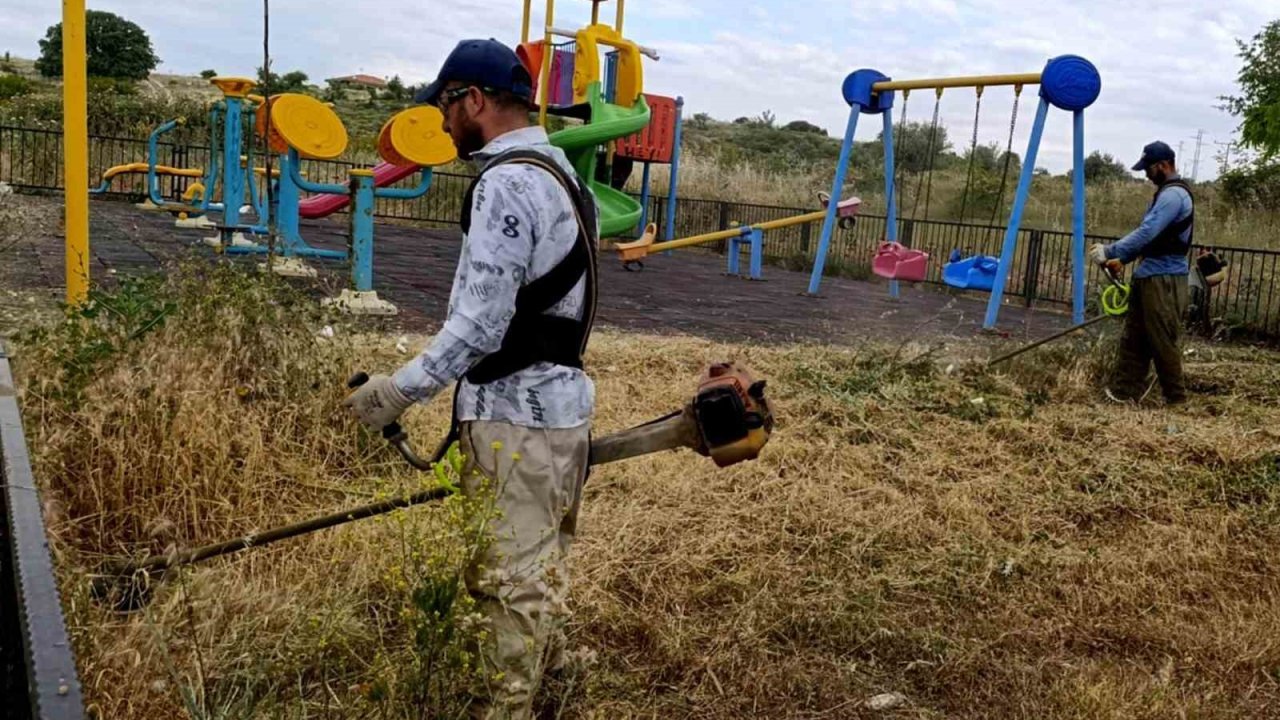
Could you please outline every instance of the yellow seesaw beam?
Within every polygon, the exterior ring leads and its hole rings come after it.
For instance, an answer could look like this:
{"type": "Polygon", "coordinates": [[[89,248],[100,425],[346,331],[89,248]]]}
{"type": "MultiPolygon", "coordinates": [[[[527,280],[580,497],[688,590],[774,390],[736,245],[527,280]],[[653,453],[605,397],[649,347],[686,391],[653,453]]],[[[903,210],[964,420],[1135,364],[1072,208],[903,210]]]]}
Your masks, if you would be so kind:
{"type": "Polygon", "coordinates": [[[1041,73],[1023,73],[1018,74],[963,76],[944,78],[929,78],[912,80],[884,81],[873,84],[872,90],[878,92],[897,90],[936,89],[951,88],[1033,85],[1041,83],[1041,73]]]}
{"type": "MultiPolygon", "coordinates": [[[[646,249],[647,253],[653,253],[712,242],[737,236],[741,234],[741,225],[739,227],[650,245],[646,249]]],[[[766,231],[822,220],[826,217],[827,210],[820,210],[809,213],[749,225],[750,228],[766,231]]]]}

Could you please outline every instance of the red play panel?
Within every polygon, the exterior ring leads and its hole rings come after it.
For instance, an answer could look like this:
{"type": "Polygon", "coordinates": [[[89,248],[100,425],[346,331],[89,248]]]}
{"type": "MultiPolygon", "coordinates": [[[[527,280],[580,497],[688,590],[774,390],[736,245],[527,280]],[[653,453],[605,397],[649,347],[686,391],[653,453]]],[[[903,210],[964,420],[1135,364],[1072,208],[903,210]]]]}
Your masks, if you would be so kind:
{"type": "Polygon", "coordinates": [[[616,140],[616,155],[622,157],[644,162],[661,163],[671,163],[673,153],[676,118],[676,103],[674,98],[646,93],[644,96],[651,110],[651,121],[643,130],[631,136],[616,140]]]}

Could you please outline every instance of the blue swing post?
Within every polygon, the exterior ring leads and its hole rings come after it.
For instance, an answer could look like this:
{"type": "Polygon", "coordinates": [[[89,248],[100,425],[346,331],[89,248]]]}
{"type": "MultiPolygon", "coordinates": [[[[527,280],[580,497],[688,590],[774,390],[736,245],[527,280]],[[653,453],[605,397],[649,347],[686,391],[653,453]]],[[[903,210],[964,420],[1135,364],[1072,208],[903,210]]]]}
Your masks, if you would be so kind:
{"type": "MultiPolygon", "coordinates": [[[[895,193],[895,179],[894,175],[895,161],[892,113],[891,104],[883,112],[883,140],[885,159],[885,186],[887,203],[886,218],[886,238],[888,242],[897,242],[898,238],[897,225],[897,209],[895,193]]],[[[899,282],[894,279],[889,281],[890,297],[899,298],[899,282]]]]}
{"type": "Polygon", "coordinates": [[[994,329],[1003,298],[1003,291],[1012,263],[1015,244],[1033,177],[1035,161],[1050,105],[1073,113],[1073,229],[1072,255],[1073,267],[1072,290],[1073,321],[1083,322],[1084,296],[1084,237],[1085,205],[1083,181],[1083,111],[1095,102],[1101,91],[1101,79],[1096,67],[1086,59],[1076,55],[1062,55],[1049,60],[1040,76],[1040,100],[1003,245],[997,271],[983,324],[984,329],[994,329]]]}
{"type": "Polygon", "coordinates": [[[1042,97],[1040,101],[1023,163],[1010,217],[1003,242],[997,270],[992,286],[983,327],[989,329],[994,327],[1001,304],[1008,273],[1013,261],[1013,256],[1025,206],[1031,186],[1037,154],[1047,117],[1049,102],[1042,97]]]}
{"type": "Polygon", "coordinates": [[[1084,181],[1084,117],[1083,110],[1076,110],[1074,114],[1073,133],[1073,267],[1073,324],[1084,323],[1084,303],[1086,262],[1085,257],[1085,227],[1086,203],[1084,181]]]}
{"type": "Polygon", "coordinates": [[[890,80],[886,75],[871,69],[859,69],[848,75],[841,86],[844,99],[850,106],[850,114],[840,153],[818,248],[815,257],[807,292],[811,297],[818,294],[833,231],[840,198],[847,172],[859,115],[863,113],[878,114],[892,107],[894,92],[875,92],[872,87],[875,83],[890,80]]]}

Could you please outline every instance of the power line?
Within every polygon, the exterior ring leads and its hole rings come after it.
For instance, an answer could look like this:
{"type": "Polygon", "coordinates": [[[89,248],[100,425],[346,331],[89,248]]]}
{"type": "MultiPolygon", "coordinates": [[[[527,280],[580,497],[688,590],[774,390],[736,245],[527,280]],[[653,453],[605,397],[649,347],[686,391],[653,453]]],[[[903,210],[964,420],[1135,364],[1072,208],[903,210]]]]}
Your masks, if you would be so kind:
{"type": "Polygon", "coordinates": [[[1197,132],[1195,153],[1193,162],[1192,175],[1192,181],[1196,182],[1198,178],[1198,171],[1201,155],[1201,149],[1203,141],[1204,132],[1203,128],[1197,132]]]}

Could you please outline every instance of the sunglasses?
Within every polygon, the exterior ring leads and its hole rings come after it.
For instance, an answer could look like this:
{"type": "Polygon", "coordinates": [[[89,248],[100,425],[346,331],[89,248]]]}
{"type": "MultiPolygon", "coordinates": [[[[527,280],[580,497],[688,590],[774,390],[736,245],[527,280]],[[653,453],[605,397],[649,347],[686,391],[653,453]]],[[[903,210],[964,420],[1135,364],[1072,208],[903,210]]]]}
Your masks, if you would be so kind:
{"type": "Polygon", "coordinates": [[[443,91],[436,104],[441,111],[446,110],[448,106],[460,98],[468,94],[472,86],[464,86],[448,90],[443,91]]]}

